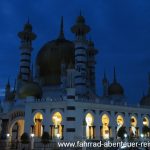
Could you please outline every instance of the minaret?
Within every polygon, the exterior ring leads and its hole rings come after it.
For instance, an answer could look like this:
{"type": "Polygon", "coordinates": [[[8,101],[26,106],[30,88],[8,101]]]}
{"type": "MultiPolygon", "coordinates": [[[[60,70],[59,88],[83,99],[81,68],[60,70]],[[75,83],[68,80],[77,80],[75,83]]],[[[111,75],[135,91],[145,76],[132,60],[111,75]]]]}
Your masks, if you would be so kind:
{"type": "Polygon", "coordinates": [[[64,39],[64,29],[63,16],[61,18],[60,28],[59,39],[64,39]]]}
{"type": "Polygon", "coordinates": [[[95,77],[95,63],[96,65],[95,57],[96,53],[97,55],[97,51],[94,47],[94,44],[92,40],[90,39],[88,43],[88,47],[87,51],[88,57],[87,56],[88,60],[88,75],[89,89],[91,89],[93,93],[96,93],[95,77]]]}
{"type": "Polygon", "coordinates": [[[5,88],[5,97],[6,101],[8,99],[8,95],[10,94],[10,91],[11,93],[9,78],[5,88]]]}
{"type": "Polygon", "coordinates": [[[81,13],[80,14],[77,19],[76,24],[72,26],[71,30],[75,35],[75,70],[76,68],[75,82],[76,94],[80,96],[86,95],[88,90],[87,89],[87,45],[86,34],[90,31],[90,27],[89,26],[85,24],[85,20],[81,13]]]}
{"type": "Polygon", "coordinates": [[[24,29],[23,31],[18,33],[18,35],[21,40],[21,44],[20,48],[21,52],[20,69],[20,75],[22,78],[22,80],[27,81],[30,79],[30,68],[31,56],[31,52],[33,48],[32,47],[32,41],[36,39],[36,34],[32,32],[32,26],[29,22],[29,21],[25,24],[24,29]]]}
{"type": "Polygon", "coordinates": [[[104,76],[102,81],[103,87],[103,96],[108,96],[108,85],[109,87],[108,82],[105,71],[104,72],[104,76]]]}
{"type": "Polygon", "coordinates": [[[116,70],[114,66],[114,76],[113,83],[117,83],[116,74],[116,70]]]}

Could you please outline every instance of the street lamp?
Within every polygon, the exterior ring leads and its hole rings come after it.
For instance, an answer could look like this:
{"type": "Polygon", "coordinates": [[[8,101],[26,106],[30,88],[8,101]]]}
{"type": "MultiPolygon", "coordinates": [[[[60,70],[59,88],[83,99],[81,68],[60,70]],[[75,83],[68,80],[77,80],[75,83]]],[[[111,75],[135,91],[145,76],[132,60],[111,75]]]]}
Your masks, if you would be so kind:
{"type": "Polygon", "coordinates": [[[35,149],[34,148],[34,135],[35,137],[34,133],[32,133],[30,134],[31,140],[31,150],[35,149]]]}
{"type": "Polygon", "coordinates": [[[127,134],[125,132],[124,137],[127,138],[127,134]]]}
{"type": "Polygon", "coordinates": [[[140,135],[142,139],[144,136],[143,134],[140,135]]]}
{"type": "Polygon", "coordinates": [[[30,134],[30,135],[32,139],[35,135],[33,133],[30,134]]]}
{"type": "Polygon", "coordinates": [[[8,133],[6,135],[8,139],[10,136],[10,134],[8,133]]]}

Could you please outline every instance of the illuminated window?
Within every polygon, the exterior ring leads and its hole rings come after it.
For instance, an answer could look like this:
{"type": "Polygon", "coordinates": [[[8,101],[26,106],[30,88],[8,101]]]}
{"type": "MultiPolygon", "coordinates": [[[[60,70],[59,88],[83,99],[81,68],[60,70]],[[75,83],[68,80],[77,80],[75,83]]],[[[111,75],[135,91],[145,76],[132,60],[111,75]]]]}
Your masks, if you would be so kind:
{"type": "Polygon", "coordinates": [[[90,113],[89,112],[86,116],[85,121],[86,119],[86,138],[89,139],[93,139],[94,137],[94,128],[93,124],[94,122],[94,118],[92,114],[90,113]]]}
{"type": "Polygon", "coordinates": [[[102,117],[102,127],[101,132],[103,139],[109,139],[110,134],[109,125],[109,120],[110,122],[108,115],[106,114],[105,113],[102,117]]]}
{"type": "Polygon", "coordinates": [[[149,121],[147,117],[144,117],[143,120],[143,125],[145,126],[149,126],[149,121]]]}
{"type": "Polygon", "coordinates": [[[52,133],[51,134],[53,138],[61,139],[63,135],[63,128],[61,124],[62,120],[62,116],[59,112],[55,112],[57,113],[54,113],[52,117],[53,125],[51,129],[52,133]]]}
{"type": "Polygon", "coordinates": [[[130,130],[130,136],[133,137],[137,136],[138,135],[137,131],[138,132],[136,127],[137,125],[137,119],[133,116],[132,115],[130,122],[131,125],[130,130]]]}
{"type": "Polygon", "coordinates": [[[124,124],[124,120],[122,116],[120,115],[118,115],[117,118],[117,124],[118,126],[122,126],[124,124]]]}
{"type": "Polygon", "coordinates": [[[34,133],[36,137],[41,137],[43,133],[43,125],[42,127],[43,115],[39,112],[35,114],[34,119],[34,133]]]}

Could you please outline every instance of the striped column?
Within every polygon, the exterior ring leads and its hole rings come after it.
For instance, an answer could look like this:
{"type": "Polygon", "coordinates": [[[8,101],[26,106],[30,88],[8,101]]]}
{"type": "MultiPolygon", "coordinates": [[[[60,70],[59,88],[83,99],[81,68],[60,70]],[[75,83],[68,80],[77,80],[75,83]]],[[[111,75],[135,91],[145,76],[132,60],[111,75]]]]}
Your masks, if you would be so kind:
{"type": "Polygon", "coordinates": [[[76,68],[75,80],[76,94],[79,95],[86,95],[87,93],[87,48],[86,44],[83,43],[85,42],[77,41],[75,43],[75,70],[76,68]]]}
{"type": "Polygon", "coordinates": [[[18,33],[18,35],[21,40],[21,44],[20,48],[21,52],[20,67],[20,71],[21,79],[25,81],[28,81],[30,78],[30,66],[32,46],[32,41],[36,39],[36,33],[35,35],[32,31],[32,27],[30,23],[29,22],[29,21],[25,24],[24,29],[24,30],[18,33]]]}

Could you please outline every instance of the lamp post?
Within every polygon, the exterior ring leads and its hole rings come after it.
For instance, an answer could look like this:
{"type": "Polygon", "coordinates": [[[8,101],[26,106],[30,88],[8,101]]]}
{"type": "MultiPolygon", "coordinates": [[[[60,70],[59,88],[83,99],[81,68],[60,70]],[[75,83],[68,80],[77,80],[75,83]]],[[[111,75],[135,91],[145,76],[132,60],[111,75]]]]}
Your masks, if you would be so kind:
{"type": "Polygon", "coordinates": [[[9,149],[10,135],[8,132],[6,135],[6,149],[9,149]]]}
{"type": "Polygon", "coordinates": [[[127,142],[127,134],[126,133],[124,134],[125,142],[127,142]]]}
{"type": "Polygon", "coordinates": [[[34,148],[34,136],[36,136],[32,133],[30,134],[31,140],[31,150],[35,149],[34,148]]]}

